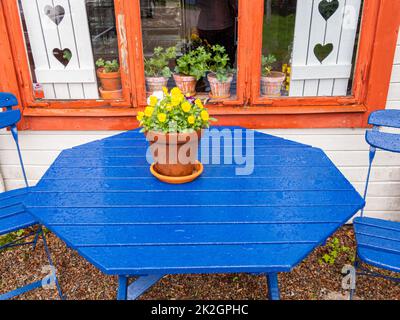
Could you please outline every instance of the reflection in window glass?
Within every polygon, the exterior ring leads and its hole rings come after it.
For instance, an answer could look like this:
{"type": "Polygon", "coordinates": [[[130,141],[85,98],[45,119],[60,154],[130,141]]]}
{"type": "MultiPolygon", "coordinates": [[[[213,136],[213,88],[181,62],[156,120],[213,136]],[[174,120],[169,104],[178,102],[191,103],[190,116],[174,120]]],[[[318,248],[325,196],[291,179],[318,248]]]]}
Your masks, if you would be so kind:
{"type": "Polygon", "coordinates": [[[19,0],[22,27],[24,31],[28,58],[30,65],[33,84],[34,95],[36,99],[55,99],[59,100],[82,99],[121,99],[122,95],[121,77],[119,70],[118,43],[116,29],[113,0],[104,0],[68,1],[55,5],[39,1],[19,0]]]}
{"type": "Polygon", "coordinates": [[[171,87],[178,86],[187,94],[209,95],[216,99],[225,99],[234,95],[236,90],[236,77],[235,73],[237,44],[237,0],[140,0],[141,11],[146,82],[148,94],[161,90],[163,86],[171,87]]]}
{"type": "Polygon", "coordinates": [[[352,79],[357,49],[362,0],[334,0],[330,1],[320,0],[265,0],[264,15],[262,60],[261,95],[269,97],[288,96],[298,97],[307,96],[344,96],[352,94],[352,79]]]}

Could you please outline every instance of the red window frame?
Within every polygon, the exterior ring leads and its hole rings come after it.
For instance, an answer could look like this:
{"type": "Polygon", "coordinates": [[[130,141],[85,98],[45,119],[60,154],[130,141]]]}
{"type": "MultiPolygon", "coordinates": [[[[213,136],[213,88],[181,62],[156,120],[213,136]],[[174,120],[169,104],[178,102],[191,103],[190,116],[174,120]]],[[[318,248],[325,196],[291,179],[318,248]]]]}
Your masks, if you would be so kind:
{"type": "MultiPolygon", "coordinates": [[[[264,0],[239,1],[238,91],[236,99],[209,106],[210,112],[219,119],[218,125],[234,124],[252,128],[295,128],[366,127],[369,113],[376,110],[385,108],[400,20],[400,0],[365,0],[362,21],[359,50],[354,81],[353,97],[279,98],[259,98],[259,84],[264,0]]],[[[145,105],[145,85],[139,0],[114,0],[118,26],[120,53],[123,67],[124,96],[126,100],[110,103],[103,101],[67,101],[38,103],[33,100],[29,70],[16,0],[2,0],[0,7],[0,50],[0,71],[7,75],[0,82],[0,90],[12,92],[18,96],[24,116],[21,128],[36,130],[123,130],[138,126],[134,116],[145,105]]]]}

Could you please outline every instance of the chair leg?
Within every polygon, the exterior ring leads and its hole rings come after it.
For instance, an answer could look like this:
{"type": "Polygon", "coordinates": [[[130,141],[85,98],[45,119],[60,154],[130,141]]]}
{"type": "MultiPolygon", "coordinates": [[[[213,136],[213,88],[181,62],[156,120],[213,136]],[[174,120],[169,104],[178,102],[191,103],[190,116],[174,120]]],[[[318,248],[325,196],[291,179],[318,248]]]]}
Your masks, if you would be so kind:
{"type": "Polygon", "coordinates": [[[36,248],[39,237],[41,235],[42,231],[42,230],[43,229],[39,228],[36,233],[33,241],[32,242],[32,249],[35,250],[36,248]]]}
{"type": "MultiPolygon", "coordinates": [[[[356,280],[355,278],[354,284],[354,288],[351,288],[350,290],[349,299],[352,300],[353,300],[355,293],[356,293],[357,279],[356,280]]],[[[357,254],[354,262],[355,276],[357,278],[357,270],[359,266],[359,261],[358,256],[357,254]]]]}
{"type": "MultiPolygon", "coordinates": [[[[39,228],[43,240],[44,246],[44,247],[48,260],[49,263],[52,268],[55,268],[53,263],[49,249],[47,243],[46,237],[43,229],[41,225],[39,228]]],[[[61,300],[64,300],[64,298],[62,294],[61,288],[59,284],[58,279],[56,274],[54,274],[54,279],[57,289],[59,296],[61,300]]]]}

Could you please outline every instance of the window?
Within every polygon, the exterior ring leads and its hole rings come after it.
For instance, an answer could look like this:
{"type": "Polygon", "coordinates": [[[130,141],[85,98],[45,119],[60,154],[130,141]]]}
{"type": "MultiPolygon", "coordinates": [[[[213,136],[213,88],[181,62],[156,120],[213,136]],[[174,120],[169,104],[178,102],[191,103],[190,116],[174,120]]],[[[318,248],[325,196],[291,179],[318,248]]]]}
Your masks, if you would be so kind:
{"type": "Polygon", "coordinates": [[[92,0],[80,1],[41,1],[19,0],[21,16],[31,74],[33,94],[36,100],[67,100],[90,99],[113,99],[117,100],[122,98],[122,87],[118,64],[119,59],[118,44],[114,11],[114,4],[112,0],[96,1],[92,0]],[[96,71],[96,62],[101,67],[96,71]]]}
{"type": "Polygon", "coordinates": [[[314,0],[264,0],[264,6],[262,55],[261,96],[272,97],[287,96],[285,97],[352,96],[353,74],[357,49],[362,0],[341,1],[337,0],[328,1],[314,0]]]}
{"type": "Polygon", "coordinates": [[[236,99],[237,71],[237,55],[238,27],[237,23],[238,9],[238,0],[178,0],[160,1],[140,0],[140,6],[142,29],[144,66],[147,96],[156,91],[160,91],[163,86],[170,88],[178,85],[184,92],[192,95],[196,94],[200,97],[209,97],[213,100],[236,99]],[[210,69],[219,69],[217,73],[208,71],[210,69]]]}

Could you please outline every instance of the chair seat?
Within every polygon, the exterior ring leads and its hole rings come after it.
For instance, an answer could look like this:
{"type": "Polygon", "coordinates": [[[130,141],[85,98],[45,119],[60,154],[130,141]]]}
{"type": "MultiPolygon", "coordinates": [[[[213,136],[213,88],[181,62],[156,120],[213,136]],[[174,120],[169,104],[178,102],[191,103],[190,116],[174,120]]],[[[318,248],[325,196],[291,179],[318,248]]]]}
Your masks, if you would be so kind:
{"type": "Polygon", "coordinates": [[[26,212],[22,203],[28,193],[29,189],[27,188],[5,192],[0,194],[0,235],[4,235],[8,233],[12,232],[35,225],[38,223],[30,214],[26,212]]]}
{"type": "Polygon", "coordinates": [[[377,219],[363,217],[354,219],[354,227],[358,249],[358,256],[363,261],[374,266],[391,271],[400,272],[400,222],[393,222],[377,219]]]}

